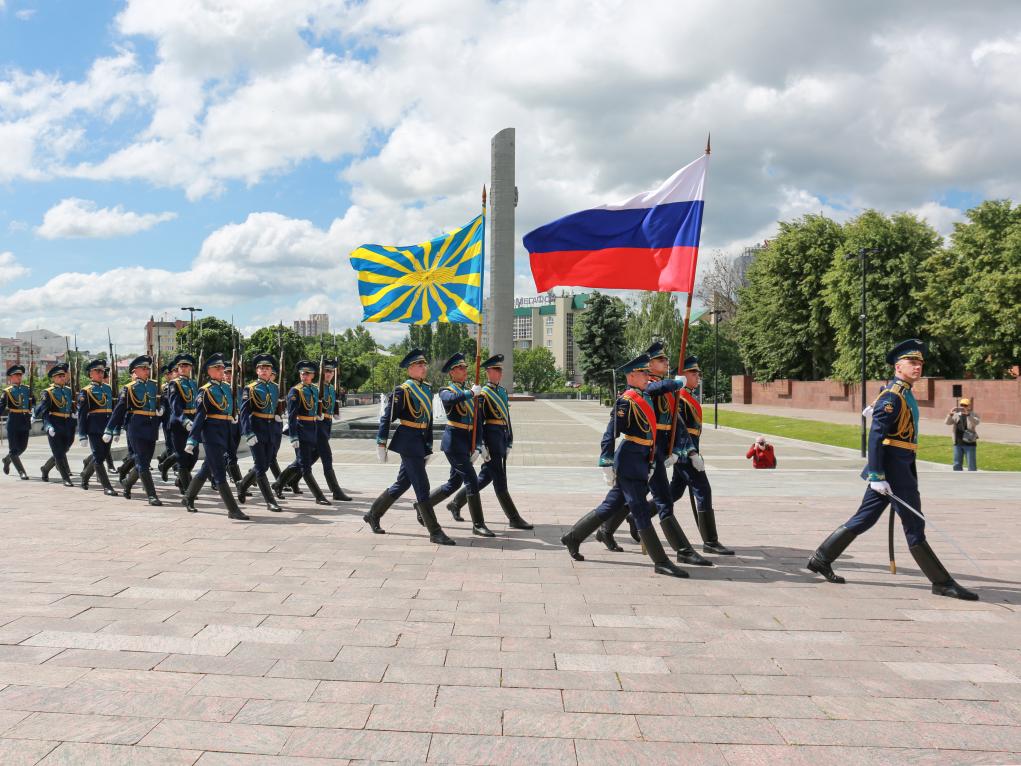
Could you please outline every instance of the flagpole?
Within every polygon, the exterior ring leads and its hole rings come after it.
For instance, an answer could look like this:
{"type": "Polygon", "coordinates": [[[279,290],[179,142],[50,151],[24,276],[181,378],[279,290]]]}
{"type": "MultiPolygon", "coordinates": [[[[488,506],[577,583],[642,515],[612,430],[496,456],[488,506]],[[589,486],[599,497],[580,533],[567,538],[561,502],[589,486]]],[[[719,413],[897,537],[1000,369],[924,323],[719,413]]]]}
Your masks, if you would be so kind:
{"type": "MultiPolygon", "coordinates": [[[[682,335],[678,358],[677,375],[683,375],[683,368],[689,333],[690,318],[692,307],[694,287],[694,278],[691,279],[691,286],[687,294],[686,307],[683,322],[682,335]]],[[[681,398],[679,394],[675,398],[675,403],[671,428],[671,434],[668,455],[672,454],[676,441],[681,398]]],[[[705,152],[706,156],[711,154],[711,133],[707,138],[705,152]]],[[[697,265],[697,260],[692,266],[692,278],[697,265]]]]}
{"type": "MultiPolygon", "coordinates": [[[[477,325],[476,338],[475,373],[474,378],[476,385],[480,385],[481,356],[481,339],[483,315],[480,310],[480,321],[477,325]]],[[[479,416],[479,398],[474,396],[473,425],[470,455],[476,450],[479,416]]],[[[485,221],[487,198],[485,185],[482,187],[482,217],[483,267],[484,272],[485,252],[484,244],[485,232],[485,221]]],[[[484,308],[484,301],[479,304],[484,308]]],[[[482,286],[480,277],[480,290],[482,286]]]]}

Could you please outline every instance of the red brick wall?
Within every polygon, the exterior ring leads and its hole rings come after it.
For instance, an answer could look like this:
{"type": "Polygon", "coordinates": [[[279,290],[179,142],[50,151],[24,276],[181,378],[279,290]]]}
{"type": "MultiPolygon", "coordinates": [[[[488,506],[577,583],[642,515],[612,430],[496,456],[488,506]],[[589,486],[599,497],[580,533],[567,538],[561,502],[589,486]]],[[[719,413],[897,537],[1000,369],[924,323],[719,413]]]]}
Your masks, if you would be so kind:
{"type": "MultiPolygon", "coordinates": [[[[953,394],[953,385],[962,385],[962,395],[972,399],[975,411],[987,422],[1021,425],[1021,379],[1007,380],[949,380],[925,378],[913,387],[922,418],[941,419],[957,404],[953,394]]],[[[800,381],[778,380],[767,383],[757,383],[749,376],[738,375],[731,378],[734,403],[852,412],[859,413],[861,408],[860,385],[839,383],[835,381],[800,381]]],[[[870,403],[886,381],[870,381],[866,387],[867,399],[870,403]]]]}

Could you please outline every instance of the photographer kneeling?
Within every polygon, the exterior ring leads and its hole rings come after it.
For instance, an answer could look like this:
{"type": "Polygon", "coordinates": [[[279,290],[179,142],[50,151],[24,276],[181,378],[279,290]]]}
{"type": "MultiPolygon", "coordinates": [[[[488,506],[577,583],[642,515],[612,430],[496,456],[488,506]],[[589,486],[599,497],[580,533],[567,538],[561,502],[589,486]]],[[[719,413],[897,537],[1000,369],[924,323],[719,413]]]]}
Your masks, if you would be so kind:
{"type": "Polygon", "coordinates": [[[945,424],[953,426],[953,470],[958,471],[963,470],[963,463],[966,457],[969,471],[977,470],[976,450],[978,437],[976,428],[980,421],[980,417],[971,411],[971,400],[967,398],[961,398],[957,406],[946,416],[945,424]]]}

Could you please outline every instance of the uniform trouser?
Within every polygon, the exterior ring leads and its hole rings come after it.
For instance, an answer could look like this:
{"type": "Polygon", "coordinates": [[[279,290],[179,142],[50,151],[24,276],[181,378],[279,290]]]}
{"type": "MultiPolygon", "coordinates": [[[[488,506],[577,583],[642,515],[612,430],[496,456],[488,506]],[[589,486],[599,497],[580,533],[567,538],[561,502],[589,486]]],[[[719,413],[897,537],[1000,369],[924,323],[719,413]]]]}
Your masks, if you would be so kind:
{"type": "Polygon", "coordinates": [[[103,433],[97,434],[88,434],[88,438],[91,452],[95,464],[104,464],[110,452],[111,444],[102,440],[103,433]]]}
{"type": "Polygon", "coordinates": [[[328,464],[332,464],[333,457],[330,442],[331,427],[332,421],[324,421],[317,424],[316,441],[316,452],[314,460],[321,460],[324,465],[328,464]]]}
{"type": "Polygon", "coordinates": [[[230,435],[227,446],[227,462],[232,465],[238,464],[238,450],[240,442],[240,430],[238,425],[231,423],[229,430],[230,435]]]}
{"type": "Polygon", "coordinates": [[[8,421],[6,432],[8,443],[8,454],[14,457],[20,456],[27,448],[30,436],[30,429],[23,430],[12,427],[12,423],[8,421]]]}
{"type": "Polygon", "coordinates": [[[417,502],[427,502],[430,495],[430,487],[426,470],[425,456],[403,456],[396,480],[387,490],[388,494],[396,501],[411,486],[414,490],[417,502]]]}
{"type": "Polygon", "coordinates": [[[185,449],[189,434],[183,425],[177,422],[173,422],[170,426],[171,440],[171,449],[177,456],[178,460],[177,462],[179,471],[189,473],[193,470],[197,460],[197,454],[193,453],[189,454],[185,449]]]}
{"type": "Polygon", "coordinates": [[[675,463],[673,473],[669,485],[670,496],[674,503],[682,498],[686,488],[690,488],[696,503],[697,510],[702,513],[712,511],[712,490],[706,472],[696,470],[689,461],[675,463]]]}
{"type": "Polygon", "coordinates": [[[295,459],[288,467],[296,467],[303,476],[311,472],[317,456],[317,447],[316,442],[307,438],[299,438],[298,444],[298,448],[295,453],[295,459]]]}
{"type": "MultiPolygon", "coordinates": [[[[871,528],[882,516],[891,501],[889,496],[876,492],[869,487],[866,491],[858,510],[843,526],[858,536],[871,528]]],[[[916,469],[912,465],[910,472],[905,475],[887,475],[887,479],[894,494],[909,504],[921,513],[921,501],[918,489],[916,469]]],[[[900,518],[908,544],[913,547],[925,542],[924,520],[894,501],[893,505],[900,518]]]]}
{"type": "Polygon", "coordinates": [[[254,462],[254,467],[257,476],[266,475],[276,455],[269,429],[262,429],[254,432],[258,440],[254,445],[250,445],[250,449],[254,462]]]}
{"type": "Polygon", "coordinates": [[[661,520],[668,518],[674,515],[673,501],[671,489],[671,485],[663,459],[656,457],[652,474],[649,481],[649,486],[655,508],[661,520]]]}
{"type": "Polygon", "coordinates": [[[51,436],[47,433],[50,450],[56,460],[58,467],[66,458],[66,454],[73,445],[75,435],[74,422],[69,420],[67,424],[62,423],[58,424],[54,424],[55,435],[51,436]]]}
{"type": "Polygon", "coordinates": [[[138,470],[140,474],[150,472],[150,465],[155,452],[156,444],[155,438],[151,439],[133,438],[129,432],[127,441],[129,453],[134,461],[134,468],[138,470]]]}
{"type": "Polygon", "coordinates": [[[204,433],[202,441],[204,452],[204,459],[201,467],[194,478],[204,480],[210,478],[213,486],[218,489],[227,479],[226,475],[227,465],[227,442],[221,434],[212,434],[204,433]]]}
{"type": "Polygon", "coordinates": [[[506,463],[506,455],[499,456],[491,454],[490,460],[484,463],[478,476],[478,487],[479,491],[492,483],[497,494],[506,494],[508,490],[506,463]]]}
{"type": "Polygon", "coordinates": [[[270,468],[273,472],[275,476],[279,476],[280,470],[277,460],[279,451],[283,441],[282,424],[274,421],[271,425],[270,436],[271,453],[270,468]]]}
{"type": "Polygon", "coordinates": [[[627,505],[635,522],[635,526],[639,530],[651,528],[650,507],[646,499],[649,490],[649,486],[647,481],[618,477],[616,482],[607,494],[603,502],[595,509],[595,513],[604,521],[608,521],[618,515],[625,505],[627,505]]]}
{"type": "Polygon", "coordinates": [[[446,457],[451,467],[448,481],[442,485],[440,489],[446,496],[450,496],[464,484],[468,496],[477,495],[480,490],[480,484],[478,476],[468,454],[445,452],[446,457]]]}

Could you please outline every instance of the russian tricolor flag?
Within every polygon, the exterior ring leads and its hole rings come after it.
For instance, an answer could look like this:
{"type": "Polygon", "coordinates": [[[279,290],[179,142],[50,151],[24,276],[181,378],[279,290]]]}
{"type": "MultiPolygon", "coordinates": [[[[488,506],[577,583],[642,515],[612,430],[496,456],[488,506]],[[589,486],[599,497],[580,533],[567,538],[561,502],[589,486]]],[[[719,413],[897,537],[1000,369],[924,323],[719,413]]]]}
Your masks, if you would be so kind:
{"type": "Polygon", "coordinates": [[[522,239],[530,255],[530,264],[537,292],[544,292],[556,286],[575,286],[689,293],[693,288],[702,220],[704,184],[709,157],[707,153],[671,176],[656,190],[642,193],[620,204],[603,206],[568,215],[532,231],[522,239]]]}

